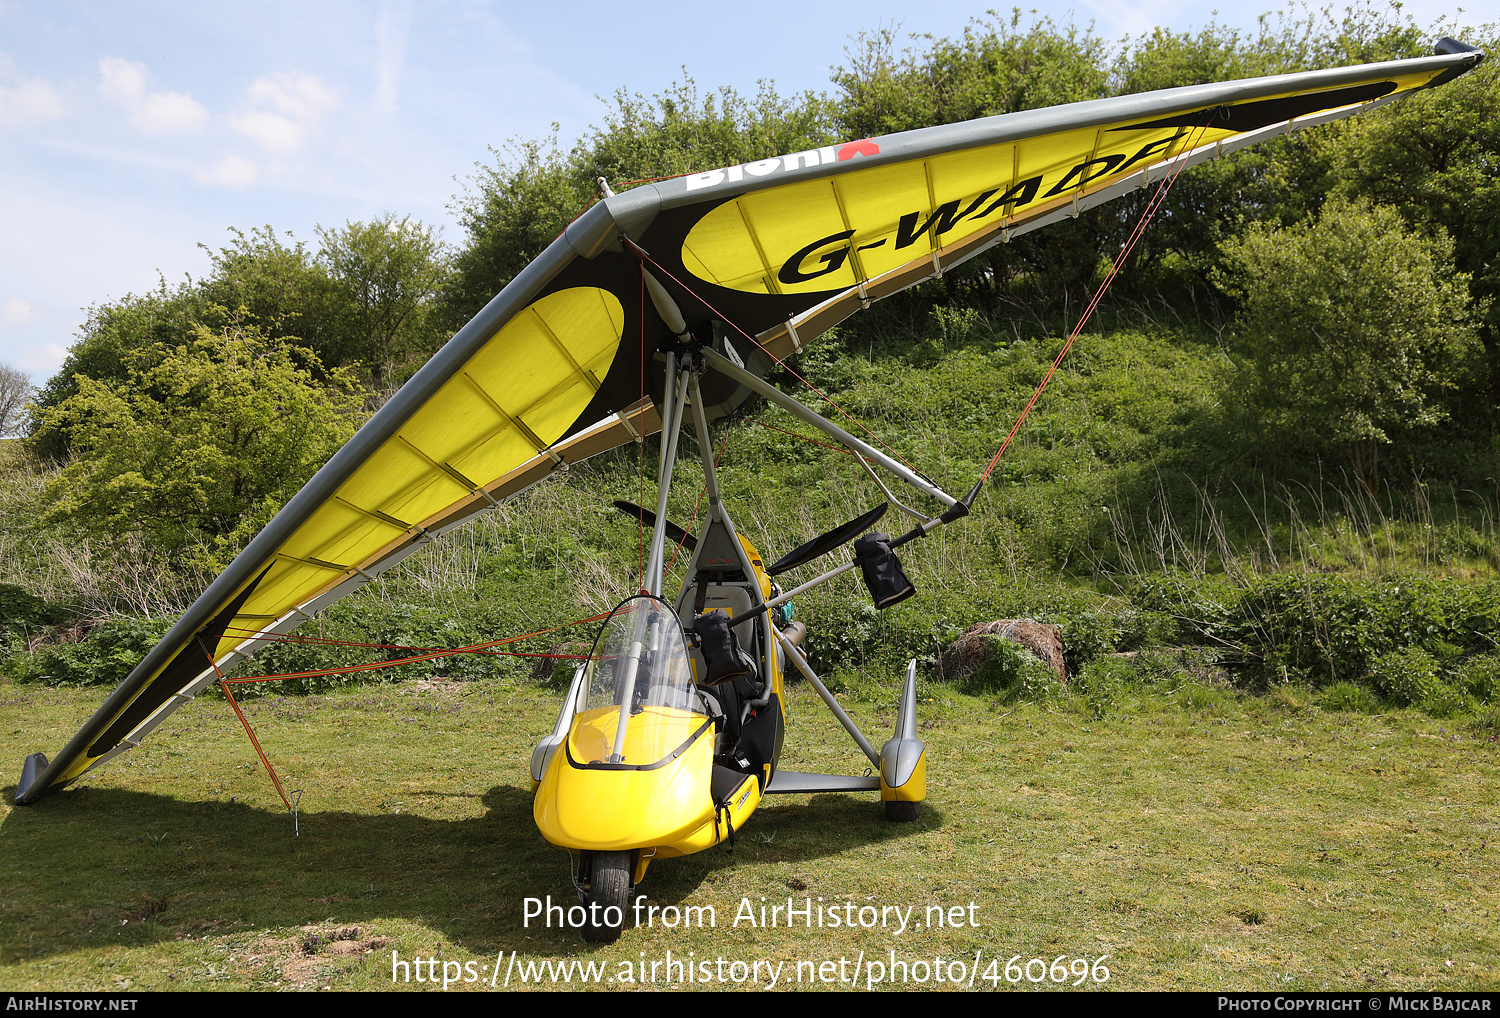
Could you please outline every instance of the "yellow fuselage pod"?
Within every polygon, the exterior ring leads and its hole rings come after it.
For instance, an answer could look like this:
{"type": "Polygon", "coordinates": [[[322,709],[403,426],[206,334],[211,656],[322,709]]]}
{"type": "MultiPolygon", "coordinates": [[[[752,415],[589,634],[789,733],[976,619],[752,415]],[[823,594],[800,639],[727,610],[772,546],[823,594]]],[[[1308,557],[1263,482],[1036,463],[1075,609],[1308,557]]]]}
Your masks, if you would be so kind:
{"type": "MultiPolygon", "coordinates": [[[[677,855],[709,847],[713,842],[697,845],[703,827],[713,828],[714,810],[710,789],[713,761],[713,728],[705,716],[679,711],[678,726],[686,745],[665,748],[661,761],[640,766],[600,765],[604,744],[601,732],[612,732],[618,720],[618,708],[606,707],[583,712],[575,719],[567,742],[548,767],[534,801],[534,819],[548,842],[568,849],[610,851],[657,848],[677,855]]],[[[660,716],[671,708],[649,707],[628,722],[624,757],[631,760],[633,735],[664,719],[660,716]]]]}
{"type": "MultiPolygon", "coordinates": [[[[649,857],[643,856],[636,880],[643,876],[646,860],[692,854],[715,846],[750,819],[762,799],[762,782],[752,775],[732,794],[725,810],[715,811],[711,790],[715,732],[705,716],[651,705],[628,721],[623,752],[626,761],[660,759],[659,763],[642,766],[601,766],[618,723],[618,708],[612,706],[583,711],[574,717],[567,740],[547,765],[541,781],[534,786],[534,820],[546,841],[566,849],[602,851],[656,850],[649,857]],[[682,737],[662,737],[669,728],[682,737]]],[[[756,548],[741,537],[763,597],[770,597],[771,584],[756,548]]],[[[784,704],[780,663],[774,651],[763,660],[779,703],[784,704]]]]}

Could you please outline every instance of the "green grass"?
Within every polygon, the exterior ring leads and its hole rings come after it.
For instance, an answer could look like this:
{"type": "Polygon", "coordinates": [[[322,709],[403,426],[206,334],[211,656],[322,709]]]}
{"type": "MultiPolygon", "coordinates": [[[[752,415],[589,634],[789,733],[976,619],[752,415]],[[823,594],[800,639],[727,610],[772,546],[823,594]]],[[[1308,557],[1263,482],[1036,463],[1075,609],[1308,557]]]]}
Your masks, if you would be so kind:
{"type": "MultiPolygon", "coordinates": [[[[615,974],[622,962],[686,955],[801,962],[878,957],[996,959],[1109,956],[1110,989],[1486,989],[1500,980],[1500,891],[1495,890],[1497,740],[1493,728],[1440,721],[1412,711],[1327,711],[1296,691],[1250,698],[1209,683],[1164,690],[1122,687],[1101,717],[1082,694],[1026,705],[925,685],[919,714],[929,754],[929,800],[917,824],[887,825],[872,796],[832,795],[770,800],[739,834],[737,847],[653,864],[641,889],[654,905],[714,906],[717,930],[628,929],[615,946],[586,945],[574,932],[522,926],[523,898],[573,899],[565,855],[543,843],[530,818],[529,748],[552,725],[558,694],[527,683],[484,681],[461,684],[408,683],[252,701],[245,709],[288,787],[303,789],[299,838],[224,702],[196,700],[138,749],[34,807],[0,810],[0,979],[9,990],[389,988],[391,953],[489,965],[496,958],[604,960],[615,974]],[[885,931],[732,928],[742,897],[758,907],[761,897],[906,907],[976,905],[977,928],[885,931]]],[[[16,768],[26,752],[59,745],[97,704],[95,692],[1,686],[0,759],[16,768]]],[[[862,771],[863,762],[805,685],[791,690],[786,768],[862,771]]],[[[849,676],[843,701],[878,743],[894,721],[894,677],[849,676]]]]}

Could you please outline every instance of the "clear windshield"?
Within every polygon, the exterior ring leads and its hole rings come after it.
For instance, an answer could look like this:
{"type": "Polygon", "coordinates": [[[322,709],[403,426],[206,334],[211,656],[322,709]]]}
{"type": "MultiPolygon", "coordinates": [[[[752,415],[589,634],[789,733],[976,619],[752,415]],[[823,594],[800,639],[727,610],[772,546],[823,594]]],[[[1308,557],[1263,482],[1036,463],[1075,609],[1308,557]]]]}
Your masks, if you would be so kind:
{"type": "Polygon", "coordinates": [[[585,707],[575,718],[570,738],[570,754],[578,764],[605,763],[644,766],[659,762],[683,745],[706,719],[697,702],[682,627],[675,613],[662,600],[642,595],[623,602],[606,620],[587,666],[585,707]]]}

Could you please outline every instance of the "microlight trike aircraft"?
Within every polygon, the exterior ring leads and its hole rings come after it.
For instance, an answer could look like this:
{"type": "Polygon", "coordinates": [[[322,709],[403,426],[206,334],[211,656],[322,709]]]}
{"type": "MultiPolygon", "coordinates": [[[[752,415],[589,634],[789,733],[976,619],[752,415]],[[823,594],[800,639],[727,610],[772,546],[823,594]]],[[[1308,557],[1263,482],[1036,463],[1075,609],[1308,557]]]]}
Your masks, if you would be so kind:
{"type": "MultiPolygon", "coordinates": [[[[960,497],[766,382],[773,369],[867,304],[932,278],[1013,238],[1142,187],[1154,188],[1127,251],[1184,168],[1268,139],[1366,111],[1460,76],[1484,59],[1473,47],[1445,38],[1429,57],[1166,90],[1034,110],[839,144],[650,183],[616,195],[608,190],[467,324],[314,476],[211,585],[52,760],[37,752],[25,759],[15,802],[30,805],[133,747],[200,691],[218,682],[231,702],[229,671],[425,545],[576,461],[661,433],[656,511],[625,505],[652,533],[643,592],[613,609],[564,698],[555,729],[532,754],[534,817],[544,838],[570,852],[579,899],[606,915],[589,934],[607,940],[650,861],[700,851],[732,837],[770,793],[878,792],[891,819],[912,819],[925,796],[925,748],[915,734],[915,665],[908,667],[894,734],[877,751],[819,681],[798,646],[804,631],[784,609],[795,595],[857,568],[880,609],[914,594],[895,550],[963,517],[1046,384],[1045,378],[977,482],[960,497]],[[773,402],[854,454],[887,495],[883,504],[766,565],[719,498],[710,427],[754,395],[773,402]],[[777,767],[785,732],[783,684],[791,671],[806,677],[878,773],[868,777],[794,774],[777,767]],[[670,525],[665,514],[681,436],[690,429],[703,465],[709,511],[694,536],[670,525]],[[854,541],[836,566],[783,592],[777,579],[854,541]],[[692,552],[680,590],[665,590],[668,539],[692,552]],[[872,529],[890,506],[912,521],[895,539],[872,529]],[[916,492],[902,501],[881,474],[916,492]]],[[[1059,351],[1054,372],[1086,317],[1059,351]]]]}

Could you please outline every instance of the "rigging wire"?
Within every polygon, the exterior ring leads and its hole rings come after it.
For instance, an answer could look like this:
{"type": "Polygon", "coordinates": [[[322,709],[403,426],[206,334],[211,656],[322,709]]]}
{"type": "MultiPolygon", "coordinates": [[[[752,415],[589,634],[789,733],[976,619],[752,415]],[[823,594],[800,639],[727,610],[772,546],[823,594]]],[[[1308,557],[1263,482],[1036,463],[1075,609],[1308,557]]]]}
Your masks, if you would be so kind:
{"type": "Polygon", "coordinates": [[[281,781],[239,705],[230,691],[222,672],[200,636],[196,640],[207,656],[221,688],[271,779],[274,786],[289,812],[294,810],[292,802],[287,796],[281,781]]]}
{"type": "Polygon", "coordinates": [[[1216,108],[1205,111],[1205,119],[1188,145],[1180,151],[1178,165],[1162,179],[1128,238],[1111,264],[1110,268],[1049,368],[997,451],[987,465],[980,478],[981,483],[988,480],[1002,456],[1009,447],[1086,324],[1102,301],[1103,296],[1120,273],[1132,250],[1164,203],[1168,193],[1187,163],[1185,155],[1193,150],[1217,112],[1216,108]]]}
{"type": "MultiPolygon", "coordinates": [[[[645,268],[640,264],[640,405],[644,404],[645,397],[646,299],[645,268]]],[[[639,452],[639,486],[638,505],[644,505],[645,425],[641,422],[637,445],[639,452]]],[[[645,587],[644,532],[644,517],[640,517],[638,524],[638,588],[645,587]]]]}

